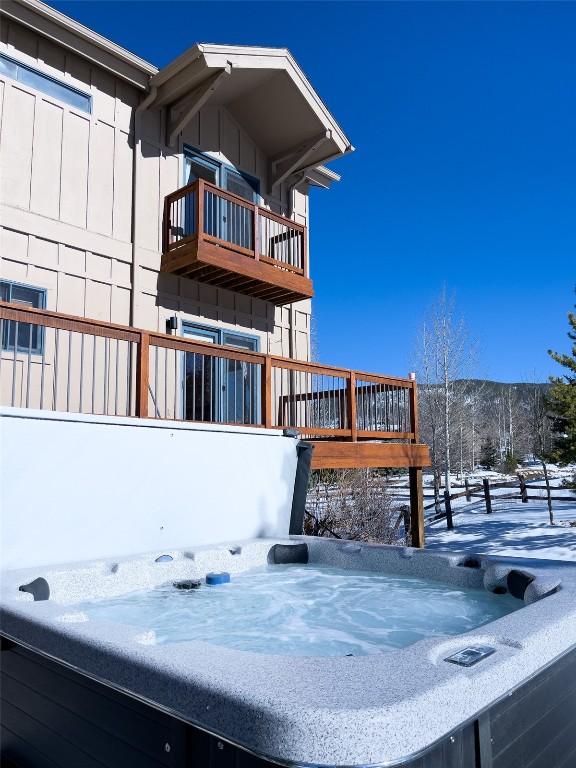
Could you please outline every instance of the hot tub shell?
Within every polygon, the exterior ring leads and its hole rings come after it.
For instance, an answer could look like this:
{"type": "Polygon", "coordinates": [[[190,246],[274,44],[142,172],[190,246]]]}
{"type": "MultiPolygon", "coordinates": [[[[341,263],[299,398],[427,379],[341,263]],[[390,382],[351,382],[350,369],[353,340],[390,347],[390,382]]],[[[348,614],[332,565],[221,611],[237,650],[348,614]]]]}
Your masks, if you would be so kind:
{"type": "MultiPolygon", "coordinates": [[[[134,749],[141,765],[334,766],[486,767],[553,768],[576,764],[576,730],[571,725],[576,715],[576,569],[555,564],[518,563],[502,558],[486,558],[312,538],[293,537],[247,541],[63,566],[33,567],[5,573],[2,585],[2,650],[4,748],[22,757],[46,754],[46,733],[54,734],[54,744],[86,752],[86,744],[98,745],[96,765],[129,765],[125,757],[114,762],[114,744],[134,749]],[[139,627],[84,619],[73,611],[74,603],[224,570],[233,574],[266,563],[275,543],[307,543],[310,563],[414,575],[437,580],[448,585],[494,588],[506,582],[510,571],[519,570],[533,579],[525,591],[525,607],[465,634],[424,639],[408,647],[375,655],[352,657],[290,657],[244,652],[200,642],[159,645],[139,627]],[[468,669],[444,660],[469,645],[493,646],[495,653],[468,669]],[[17,588],[39,577],[47,579],[51,599],[37,602],[17,588]],[[159,554],[169,554],[173,561],[156,563],[159,554]]],[[[56,765],[79,767],[78,755],[69,759],[61,750],[51,758],[56,765]]]]}

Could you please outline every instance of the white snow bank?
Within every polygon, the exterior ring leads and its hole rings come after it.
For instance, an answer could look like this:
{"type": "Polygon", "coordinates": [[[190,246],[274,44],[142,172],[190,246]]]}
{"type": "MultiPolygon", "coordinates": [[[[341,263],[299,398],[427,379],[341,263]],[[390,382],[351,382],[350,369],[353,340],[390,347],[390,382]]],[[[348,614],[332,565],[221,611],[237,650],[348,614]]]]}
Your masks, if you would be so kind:
{"type": "MultiPolygon", "coordinates": [[[[576,528],[565,525],[550,525],[546,499],[525,503],[513,501],[493,501],[493,514],[487,515],[482,502],[467,506],[467,510],[454,515],[454,531],[447,530],[445,519],[426,526],[426,549],[442,549],[527,558],[555,559],[576,562],[576,528]]],[[[554,521],[567,523],[576,519],[576,502],[553,502],[554,521]]]]}

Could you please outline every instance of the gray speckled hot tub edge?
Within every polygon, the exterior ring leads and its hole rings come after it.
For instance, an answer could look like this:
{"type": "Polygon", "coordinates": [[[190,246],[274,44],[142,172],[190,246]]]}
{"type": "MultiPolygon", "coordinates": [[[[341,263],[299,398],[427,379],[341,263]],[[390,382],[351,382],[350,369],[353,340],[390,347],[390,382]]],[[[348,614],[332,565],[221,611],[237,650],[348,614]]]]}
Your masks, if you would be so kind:
{"type": "MultiPolygon", "coordinates": [[[[265,562],[271,546],[289,539],[242,542],[171,552],[173,562],[154,563],[160,552],[133,558],[6,572],[2,579],[2,631],[8,636],[110,684],[130,692],[255,753],[287,764],[340,766],[391,765],[420,752],[513,689],[576,644],[576,569],[539,568],[536,562],[521,568],[535,576],[525,595],[533,603],[476,630],[457,636],[429,638],[403,649],[362,657],[285,657],[243,652],[198,642],[159,646],[138,627],[100,621],[85,621],[69,607],[88,596],[96,598],[154,586],[175,579],[200,577],[210,570],[242,571],[265,562]],[[468,670],[445,662],[445,657],[475,642],[494,645],[496,653],[468,670]],[[17,591],[18,586],[38,576],[46,577],[52,590],[50,601],[33,602],[30,596],[17,591]],[[559,591],[537,600],[562,580],[559,591]],[[232,554],[233,544],[243,547],[240,554],[232,554]]],[[[310,561],[345,567],[390,571],[436,579],[451,585],[481,587],[484,581],[494,585],[516,566],[481,556],[482,569],[462,567],[463,555],[331,540],[295,537],[309,544],[310,561]]]]}

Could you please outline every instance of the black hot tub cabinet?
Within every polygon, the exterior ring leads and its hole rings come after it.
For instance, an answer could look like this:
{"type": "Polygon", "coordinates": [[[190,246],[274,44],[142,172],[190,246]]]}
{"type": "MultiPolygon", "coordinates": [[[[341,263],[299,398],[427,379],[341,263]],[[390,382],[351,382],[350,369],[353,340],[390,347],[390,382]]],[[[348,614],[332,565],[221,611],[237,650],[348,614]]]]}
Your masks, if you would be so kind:
{"type": "MultiPolygon", "coordinates": [[[[2,574],[2,765],[41,768],[189,767],[338,766],[405,766],[412,768],[568,768],[576,763],[576,567],[437,554],[399,548],[300,538],[282,542],[261,540],[198,550],[171,552],[172,562],[154,563],[158,553],[124,561],[88,563],[2,574]],[[71,607],[82,600],[118,594],[171,581],[192,580],[211,570],[237,572],[287,556],[285,551],[272,549],[275,544],[306,544],[309,563],[417,575],[453,585],[513,590],[526,606],[469,633],[425,639],[405,648],[369,656],[300,658],[242,652],[198,642],[159,645],[139,628],[86,619],[71,607]],[[488,646],[495,650],[470,668],[447,662],[446,658],[470,646],[488,646]],[[39,577],[46,581],[50,594],[46,601],[17,589],[39,577]]],[[[302,561],[302,547],[295,556],[302,561]]]]}

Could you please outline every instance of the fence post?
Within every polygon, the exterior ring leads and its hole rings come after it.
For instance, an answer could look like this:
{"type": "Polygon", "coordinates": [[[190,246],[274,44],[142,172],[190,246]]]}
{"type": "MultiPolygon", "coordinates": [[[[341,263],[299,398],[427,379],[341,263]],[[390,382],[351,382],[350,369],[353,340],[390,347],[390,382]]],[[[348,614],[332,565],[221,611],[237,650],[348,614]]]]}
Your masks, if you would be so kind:
{"type": "Polygon", "coordinates": [[[550,524],[554,526],[554,520],[552,506],[552,502],[550,485],[548,476],[547,467],[545,461],[542,461],[542,464],[547,495],[547,503],[549,515],[550,524]]]}
{"type": "Polygon", "coordinates": [[[486,513],[491,515],[492,511],[492,506],[490,492],[489,480],[486,478],[484,478],[483,481],[484,494],[486,506],[486,513]]]}
{"type": "Polygon", "coordinates": [[[468,478],[466,477],[464,482],[465,482],[466,499],[467,503],[471,501],[469,482],[468,478]]]}
{"type": "Polygon", "coordinates": [[[141,332],[137,350],[136,381],[136,416],[142,418],[148,418],[148,394],[149,372],[149,342],[150,340],[149,333],[141,332]]]}
{"type": "Polygon", "coordinates": [[[520,491],[522,503],[528,503],[528,497],[526,484],[524,474],[518,474],[519,483],[520,487],[520,491]]]}
{"type": "Polygon", "coordinates": [[[445,508],[446,512],[447,527],[450,531],[454,528],[452,512],[450,492],[446,489],[444,493],[445,508]]]}

